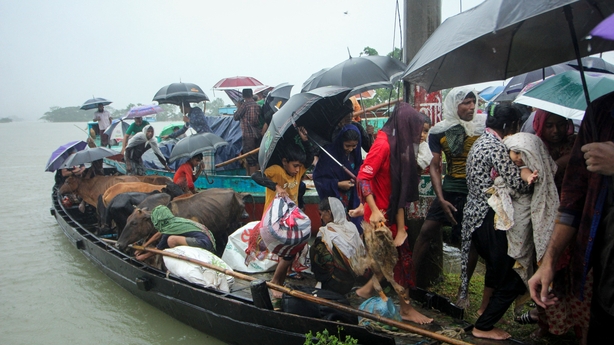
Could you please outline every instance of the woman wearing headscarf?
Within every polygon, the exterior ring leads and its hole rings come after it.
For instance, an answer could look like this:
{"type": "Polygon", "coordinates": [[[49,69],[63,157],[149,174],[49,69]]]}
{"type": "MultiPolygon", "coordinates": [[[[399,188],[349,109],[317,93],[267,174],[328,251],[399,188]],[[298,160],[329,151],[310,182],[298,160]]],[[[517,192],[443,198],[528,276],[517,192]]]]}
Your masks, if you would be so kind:
{"type": "MultiPolygon", "coordinates": [[[[533,184],[533,194],[517,194],[513,189],[505,188],[512,195],[513,211],[513,225],[507,230],[508,248],[508,255],[516,260],[517,264],[514,268],[526,284],[535,271],[534,263],[541,261],[551,236],[559,203],[559,196],[554,181],[554,177],[557,167],[542,141],[537,136],[527,133],[517,133],[502,140],[505,145],[518,159],[517,165],[522,164],[520,168],[525,167],[533,171],[537,171],[539,176],[533,184]]],[[[495,179],[495,184],[500,176],[495,179]]]]}
{"type": "Polygon", "coordinates": [[[127,174],[130,175],[145,175],[145,168],[143,164],[142,155],[151,148],[158,159],[167,171],[172,171],[168,165],[163,155],[158,146],[157,141],[154,136],[154,128],[150,125],[146,125],[143,129],[143,131],[134,135],[128,142],[125,152],[124,158],[125,158],[127,174]]]}
{"type": "Polygon", "coordinates": [[[502,139],[508,135],[517,133],[520,127],[521,112],[510,105],[498,105],[489,111],[485,131],[472,147],[467,158],[467,185],[469,193],[463,212],[462,236],[461,286],[458,298],[462,300],[467,298],[469,276],[468,271],[469,252],[473,244],[478,253],[486,262],[487,271],[484,285],[492,289],[492,294],[485,309],[474,325],[473,335],[480,338],[503,339],[509,338],[510,334],[493,326],[499,321],[513,301],[525,291],[525,285],[513,269],[515,260],[507,255],[507,241],[506,232],[496,230],[493,210],[488,203],[488,195],[484,192],[493,186],[495,179],[500,176],[508,187],[520,193],[530,193],[530,185],[521,179],[519,168],[512,161],[502,139]]]}
{"type": "Polygon", "coordinates": [[[535,134],[544,142],[552,159],[556,162],[558,169],[555,175],[555,183],[559,192],[560,192],[564,175],[568,164],[571,153],[576,137],[574,133],[574,126],[573,121],[558,115],[539,109],[535,112],[533,124],[535,130],[535,134]]]}
{"type": "MultiPolygon", "coordinates": [[[[575,327],[577,336],[585,343],[587,333],[590,305],[590,298],[579,299],[571,293],[571,273],[568,268],[571,257],[570,249],[566,248],[557,263],[553,290],[559,298],[559,303],[544,310],[546,322],[540,313],[539,318],[540,325],[545,324],[548,328],[548,332],[557,335],[565,334],[570,328],[575,327]]],[[[561,192],[564,177],[576,138],[573,121],[552,113],[539,109],[535,113],[533,124],[536,135],[541,138],[547,148],[550,155],[559,168],[554,176],[554,180],[557,190],[561,192]]],[[[592,295],[593,277],[592,270],[588,272],[584,288],[588,296],[592,295]]],[[[524,319],[535,323],[536,313],[534,312],[524,319]]],[[[545,335],[545,326],[544,330],[535,335],[545,335]]]]}
{"type": "Polygon", "coordinates": [[[356,278],[365,273],[365,259],[366,251],[358,230],[355,225],[347,220],[344,206],[339,199],[332,197],[321,199],[319,207],[322,223],[317,236],[310,250],[311,269],[322,288],[344,294],[348,293],[354,285],[356,278]]]}
{"type": "MultiPolygon", "coordinates": [[[[395,106],[393,114],[379,132],[375,141],[357,176],[357,187],[360,198],[364,205],[364,220],[376,226],[381,222],[386,222],[390,229],[399,254],[399,259],[394,268],[394,280],[405,288],[408,295],[409,288],[414,286],[412,254],[406,231],[404,209],[412,202],[418,200],[418,186],[420,179],[416,156],[424,123],[424,117],[407,103],[401,102],[395,106]]],[[[409,295],[400,299],[402,319],[421,324],[429,323],[433,320],[421,314],[408,303],[409,295]]],[[[369,283],[356,292],[361,296],[370,296],[373,292],[373,285],[369,283]]]]}
{"type": "MultiPolygon", "coordinates": [[[[313,171],[313,179],[320,200],[330,197],[338,198],[342,203],[346,212],[359,206],[360,202],[359,198],[356,194],[355,185],[355,178],[362,163],[361,142],[360,131],[352,124],[348,124],[343,127],[336,136],[332,143],[328,145],[324,148],[334,159],[330,157],[327,153],[320,152],[318,162],[313,171]],[[350,176],[347,171],[353,174],[354,178],[350,176]],[[342,168],[337,162],[343,165],[342,168]]],[[[353,217],[352,220],[361,233],[362,231],[360,224],[362,217],[353,217]]]]}

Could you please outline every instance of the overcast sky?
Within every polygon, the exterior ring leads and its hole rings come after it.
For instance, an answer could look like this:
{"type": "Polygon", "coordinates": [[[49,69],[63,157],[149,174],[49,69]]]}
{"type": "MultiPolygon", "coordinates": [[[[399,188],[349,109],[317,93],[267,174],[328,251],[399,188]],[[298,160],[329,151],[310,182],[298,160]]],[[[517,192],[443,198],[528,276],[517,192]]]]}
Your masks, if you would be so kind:
{"type": "MultiPolygon", "coordinates": [[[[150,104],[155,93],[165,85],[180,81],[198,84],[211,98],[224,96],[223,92],[210,90],[221,78],[242,75],[251,76],[272,87],[285,81],[295,85],[294,93],[312,73],[341,62],[348,58],[348,48],[355,57],[368,45],[384,55],[400,44],[398,22],[395,29],[395,0],[226,0],[222,1],[184,0],[163,1],[159,0],[0,0],[0,117],[15,116],[27,119],[38,119],[53,106],[77,106],[93,96],[111,99],[115,108],[122,108],[131,103],[150,104]]],[[[459,12],[460,0],[442,0],[442,19],[459,12]]],[[[478,4],[483,0],[462,0],[463,11],[478,4]]]]}

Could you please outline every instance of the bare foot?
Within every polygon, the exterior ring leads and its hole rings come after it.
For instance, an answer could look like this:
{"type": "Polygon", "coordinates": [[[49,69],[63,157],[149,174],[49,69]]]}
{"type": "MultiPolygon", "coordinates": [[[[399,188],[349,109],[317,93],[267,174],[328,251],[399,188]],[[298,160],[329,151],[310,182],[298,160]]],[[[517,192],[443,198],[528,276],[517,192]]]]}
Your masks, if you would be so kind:
{"type": "Polygon", "coordinates": [[[474,327],[472,331],[473,336],[474,336],[478,338],[485,338],[489,339],[502,340],[508,339],[512,336],[511,335],[505,331],[496,327],[489,331],[485,331],[479,330],[474,327]]]}
{"type": "Polygon", "coordinates": [[[466,309],[470,306],[470,302],[469,298],[458,298],[456,304],[459,308],[466,309]]]}
{"type": "Polygon", "coordinates": [[[349,210],[348,213],[350,217],[359,217],[364,215],[364,207],[361,203],[356,209],[349,210]]]}
{"type": "Polygon", "coordinates": [[[412,307],[409,308],[404,308],[402,309],[406,309],[401,311],[401,316],[404,321],[409,321],[422,325],[431,323],[434,320],[422,314],[412,307]]]}
{"type": "Polygon", "coordinates": [[[356,295],[362,298],[367,299],[373,296],[374,291],[372,285],[368,283],[356,290],[355,291],[356,295]]]}
{"type": "Polygon", "coordinates": [[[270,290],[271,294],[271,297],[274,298],[278,298],[278,299],[283,297],[283,293],[279,291],[275,290],[270,290]]]}

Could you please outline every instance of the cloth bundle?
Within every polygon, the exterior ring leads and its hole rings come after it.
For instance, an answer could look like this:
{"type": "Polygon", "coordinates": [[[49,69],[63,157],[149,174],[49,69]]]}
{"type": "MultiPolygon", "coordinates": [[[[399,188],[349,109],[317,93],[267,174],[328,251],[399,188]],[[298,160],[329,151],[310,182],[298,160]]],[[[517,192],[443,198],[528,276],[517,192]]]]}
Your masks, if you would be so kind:
{"type": "Polygon", "coordinates": [[[261,260],[265,258],[269,252],[280,257],[290,257],[301,251],[308,241],[311,234],[311,223],[309,218],[289,197],[276,197],[271,203],[269,207],[263,215],[259,224],[250,232],[248,246],[245,251],[247,256],[244,264],[248,265],[254,260],[261,260]]]}
{"type": "Polygon", "coordinates": [[[311,223],[309,218],[291,199],[287,198],[275,198],[261,220],[260,234],[269,251],[282,257],[291,256],[299,252],[308,241],[311,233],[311,223]]]}

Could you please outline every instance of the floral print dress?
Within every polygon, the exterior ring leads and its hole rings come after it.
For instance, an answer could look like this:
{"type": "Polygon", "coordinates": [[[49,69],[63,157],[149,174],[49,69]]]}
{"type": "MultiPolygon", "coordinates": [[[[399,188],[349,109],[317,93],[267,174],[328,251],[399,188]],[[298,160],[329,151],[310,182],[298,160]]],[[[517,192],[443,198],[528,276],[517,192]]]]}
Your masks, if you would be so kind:
{"type": "Polygon", "coordinates": [[[458,298],[462,300],[467,298],[468,284],[467,267],[472,235],[475,229],[480,227],[489,210],[488,199],[489,195],[485,191],[493,186],[496,175],[502,177],[510,188],[521,193],[526,193],[530,191],[531,187],[521,179],[519,169],[512,161],[509,155],[508,150],[495,131],[487,128],[484,133],[476,140],[469,153],[466,166],[467,172],[467,184],[469,192],[463,213],[462,232],[461,290],[458,298]]]}

